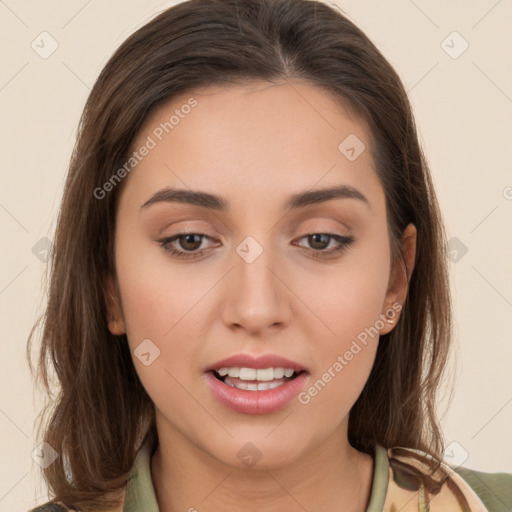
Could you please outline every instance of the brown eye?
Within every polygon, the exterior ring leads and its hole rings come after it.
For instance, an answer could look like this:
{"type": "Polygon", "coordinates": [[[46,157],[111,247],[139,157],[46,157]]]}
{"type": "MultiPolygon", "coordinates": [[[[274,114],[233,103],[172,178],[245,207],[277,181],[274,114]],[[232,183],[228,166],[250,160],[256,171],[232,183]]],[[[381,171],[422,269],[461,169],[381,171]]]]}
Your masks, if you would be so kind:
{"type": "Polygon", "coordinates": [[[201,245],[202,239],[201,235],[195,234],[186,234],[184,235],[180,235],[177,239],[181,247],[187,251],[194,251],[198,249],[201,245]]]}
{"type": "Polygon", "coordinates": [[[318,233],[320,234],[313,234],[308,236],[308,239],[310,243],[310,245],[313,249],[322,250],[326,248],[329,244],[331,237],[328,235],[318,233]]]}
{"type": "Polygon", "coordinates": [[[168,252],[173,256],[179,258],[190,258],[202,255],[206,249],[197,250],[201,247],[203,239],[207,239],[211,240],[211,238],[205,234],[197,233],[180,233],[171,237],[160,240],[158,241],[164,250],[168,252]]]}
{"type": "Polygon", "coordinates": [[[309,247],[311,248],[310,252],[313,257],[328,257],[345,250],[356,240],[351,236],[345,236],[337,234],[327,233],[314,233],[303,237],[301,239],[307,239],[309,247]],[[333,239],[339,245],[329,250],[325,250],[333,239]]]}

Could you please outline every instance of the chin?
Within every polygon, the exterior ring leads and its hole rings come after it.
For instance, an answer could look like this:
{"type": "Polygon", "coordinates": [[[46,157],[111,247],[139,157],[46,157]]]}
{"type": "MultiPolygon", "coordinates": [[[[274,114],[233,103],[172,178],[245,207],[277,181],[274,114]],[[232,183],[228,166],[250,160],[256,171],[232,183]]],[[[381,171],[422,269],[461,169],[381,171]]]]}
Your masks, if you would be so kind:
{"type": "Polygon", "coordinates": [[[212,447],[205,446],[204,450],[220,462],[229,466],[239,469],[246,469],[250,471],[279,469],[294,463],[307,448],[307,441],[297,439],[292,436],[287,436],[284,429],[279,436],[278,431],[271,433],[275,425],[270,429],[266,429],[265,433],[258,436],[247,434],[227,439],[222,443],[216,443],[212,447]]]}

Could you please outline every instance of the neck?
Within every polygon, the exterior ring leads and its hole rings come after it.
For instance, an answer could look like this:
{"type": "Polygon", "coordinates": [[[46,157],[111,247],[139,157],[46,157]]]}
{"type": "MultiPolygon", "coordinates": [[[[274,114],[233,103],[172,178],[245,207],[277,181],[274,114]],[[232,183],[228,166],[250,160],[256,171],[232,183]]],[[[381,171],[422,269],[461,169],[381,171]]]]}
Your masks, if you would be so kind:
{"type": "Polygon", "coordinates": [[[151,460],[151,473],[160,512],[196,511],[207,512],[237,512],[241,509],[248,511],[264,510],[270,512],[286,510],[309,510],[365,512],[369,501],[373,477],[373,460],[369,455],[358,452],[347,441],[347,421],[320,445],[313,448],[289,464],[258,469],[258,464],[252,468],[240,468],[223,463],[195,445],[179,432],[166,426],[164,436],[157,420],[159,444],[151,460]]]}

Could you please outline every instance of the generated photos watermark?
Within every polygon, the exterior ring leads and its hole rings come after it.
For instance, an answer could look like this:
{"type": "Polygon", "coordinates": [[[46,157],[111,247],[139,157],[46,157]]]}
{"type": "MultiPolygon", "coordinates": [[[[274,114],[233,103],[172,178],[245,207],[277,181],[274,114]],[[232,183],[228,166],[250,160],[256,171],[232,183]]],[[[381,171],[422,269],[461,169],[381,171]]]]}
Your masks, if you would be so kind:
{"type": "Polygon", "coordinates": [[[93,192],[95,198],[99,200],[104,199],[108,192],[112,191],[158,144],[168,134],[185,118],[198,103],[196,99],[192,97],[178,109],[175,109],[175,114],[171,115],[167,121],[162,122],[152,130],[151,134],[147,136],[146,141],[136,150],[132,154],[123,165],[115,171],[107,181],[100,187],[96,187],[93,192]]]}
{"type": "Polygon", "coordinates": [[[375,336],[379,336],[380,331],[385,325],[385,319],[392,320],[402,308],[401,303],[395,302],[384,314],[380,313],[379,318],[371,327],[367,327],[357,335],[356,339],[352,340],[351,347],[341,355],[338,355],[336,359],[322,375],[319,379],[318,379],[306,390],[299,393],[298,400],[301,404],[306,405],[310,403],[311,399],[318,395],[326,386],[330,382],[357,356],[368,343],[370,337],[372,340],[375,336]]]}

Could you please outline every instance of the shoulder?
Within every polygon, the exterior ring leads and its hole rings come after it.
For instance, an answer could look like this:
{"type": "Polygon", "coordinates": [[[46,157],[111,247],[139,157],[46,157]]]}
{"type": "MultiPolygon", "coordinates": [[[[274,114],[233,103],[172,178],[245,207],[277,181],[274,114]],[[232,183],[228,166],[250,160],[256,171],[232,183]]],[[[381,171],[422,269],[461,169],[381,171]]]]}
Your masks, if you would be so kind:
{"type": "Polygon", "coordinates": [[[35,508],[30,510],[29,512],[80,512],[81,509],[68,506],[61,502],[55,501],[52,500],[39,506],[35,508]]]}
{"type": "Polygon", "coordinates": [[[487,508],[489,512],[503,512],[512,510],[512,473],[490,473],[482,472],[466,468],[459,468],[454,470],[457,472],[479,497],[487,508]]]}
{"type": "Polygon", "coordinates": [[[431,473],[429,464],[432,460],[430,456],[416,450],[399,448],[387,450],[389,463],[389,471],[388,502],[390,506],[389,510],[418,511],[418,510],[465,512],[510,512],[512,508],[512,474],[500,473],[484,473],[464,468],[453,469],[443,461],[439,463],[435,472],[431,473]],[[401,508],[394,508],[401,504],[401,508]]]}

